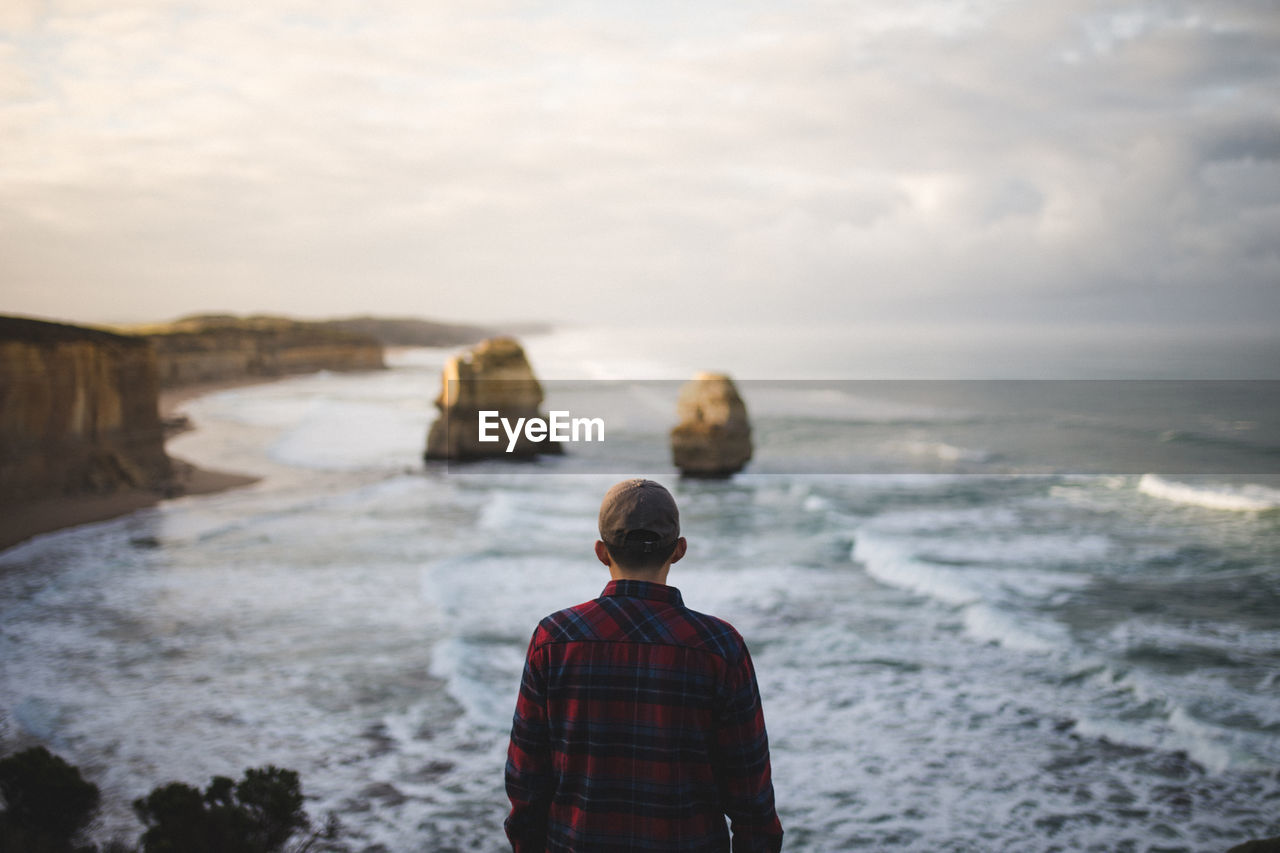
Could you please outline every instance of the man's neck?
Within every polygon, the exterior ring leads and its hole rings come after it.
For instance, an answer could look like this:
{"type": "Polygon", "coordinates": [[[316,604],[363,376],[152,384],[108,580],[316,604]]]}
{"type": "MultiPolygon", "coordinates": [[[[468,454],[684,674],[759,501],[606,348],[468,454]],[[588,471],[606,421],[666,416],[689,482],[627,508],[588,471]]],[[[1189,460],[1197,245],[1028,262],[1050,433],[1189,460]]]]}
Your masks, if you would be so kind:
{"type": "Polygon", "coordinates": [[[612,563],[609,568],[612,580],[633,580],[666,585],[668,574],[670,568],[669,564],[656,571],[639,572],[634,570],[629,570],[612,563]]]}

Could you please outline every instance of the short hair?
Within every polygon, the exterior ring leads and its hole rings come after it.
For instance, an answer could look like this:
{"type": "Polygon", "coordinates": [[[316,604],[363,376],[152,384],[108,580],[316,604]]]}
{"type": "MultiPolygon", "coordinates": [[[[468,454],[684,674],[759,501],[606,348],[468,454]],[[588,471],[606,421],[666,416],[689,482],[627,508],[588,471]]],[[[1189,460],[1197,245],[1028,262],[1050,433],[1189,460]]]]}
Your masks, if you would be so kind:
{"type": "Polygon", "coordinates": [[[638,546],[642,544],[656,541],[655,535],[646,531],[635,531],[627,535],[626,541],[618,545],[605,544],[609,554],[614,563],[623,568],[634,571],[653,571],[662,567],[674,552],[678,539],[648,550],[638,546]]]}

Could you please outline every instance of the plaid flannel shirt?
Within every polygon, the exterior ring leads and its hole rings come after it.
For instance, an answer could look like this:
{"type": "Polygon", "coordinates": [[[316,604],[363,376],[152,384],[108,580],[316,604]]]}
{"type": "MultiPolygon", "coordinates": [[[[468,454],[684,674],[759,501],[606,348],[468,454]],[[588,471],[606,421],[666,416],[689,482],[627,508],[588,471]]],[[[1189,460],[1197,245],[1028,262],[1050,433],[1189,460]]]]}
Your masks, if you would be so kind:
{"type": "Polygon", "coordinates": [[[678,589],[656,583],[624,580],[609,582],[600,598],[556,613],[542,620],[532,636],[518,697],[506,767],[506,788],[513,807],[504,825],[515,853],[571,853],[639,851],[730,851],[729,816],[735,853],[781,850],[782,829],[775,810],[767,737],[753,664],[741,635],[727,622],[685,608],[678,589]]]}

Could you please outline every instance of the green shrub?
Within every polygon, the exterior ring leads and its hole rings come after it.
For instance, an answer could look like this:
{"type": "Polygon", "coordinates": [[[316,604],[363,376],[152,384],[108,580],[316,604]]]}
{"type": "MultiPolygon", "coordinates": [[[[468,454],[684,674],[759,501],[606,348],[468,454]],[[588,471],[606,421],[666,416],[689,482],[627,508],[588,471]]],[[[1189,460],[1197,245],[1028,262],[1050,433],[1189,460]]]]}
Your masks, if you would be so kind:
{"type": "Polygon", "coordinates": [[[304,810],[298,775],[295,771],[268,766],[263,768],[246,770],[243,779],[237,783],[226,777],[215,777],[203,793],[188,785],[173,783],[153,790],[150,795],[134,802],[134,811],[147,828],[141,838],[142,850],[148,853],[270,853],[280,850],[293,834],[308,829],[310,822],[304,810]]]}
{"type": "Polygon", "coordinates": [[[0,760],[0,794],[4,798],[5,810],[0,817],[0,850],[47,851],[71,851],[71,839],[90,822],[98,807],[100,796],[97,786],[83,779],[79,770],[39,745],[0,760]]]}
{"type": "MultiPolygon", "coordinates": [[[[204,791],[178,782],[163,785],[132,804],[135,812],[146,828],[139,841],[141,853],[275,853],[310,826],[297,772],[268,766],[246,770],[239,783],[227,777],[214,777],[204,791]]],[[[79,770],[40,746],[0,760],[0,791],[6,809],[0,813],[0,853],[98,853],[95,845],[75,847],[71,840],[88,825],[99,807],[100,795],[97,786],[83,779],[79,770]]],[[[329,844],[341,829],[332,815],[323,827],[293,842],[293,853],[338,849],[329,844]]],[[[137,853],[117,840],[102,847],[102,853],[137,853]]]]}

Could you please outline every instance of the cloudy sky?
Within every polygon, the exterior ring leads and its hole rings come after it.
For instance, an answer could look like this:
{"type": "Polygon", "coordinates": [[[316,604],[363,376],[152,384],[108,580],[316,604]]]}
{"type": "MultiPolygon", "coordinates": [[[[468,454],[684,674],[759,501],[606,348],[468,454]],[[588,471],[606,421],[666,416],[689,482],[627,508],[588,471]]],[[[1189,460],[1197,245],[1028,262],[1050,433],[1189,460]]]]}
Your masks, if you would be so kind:
{"type": "Polygon", "coordinates": [[[524,2],[520,0],[261,0],[241,5],[205,0],[4,0],[0,5],[0,311],[91,322],[159,319],[197,311],[280,312],[316,317],[370,312],[447,318],[606,321],[691,317],[730,323],[907,321],[1033,324],[1080,323],[1246,330],[1273,329],[1280,320],[1280,13],[1274,0],[1091,2],[1087,0],[799,0],[524,2]]]}

